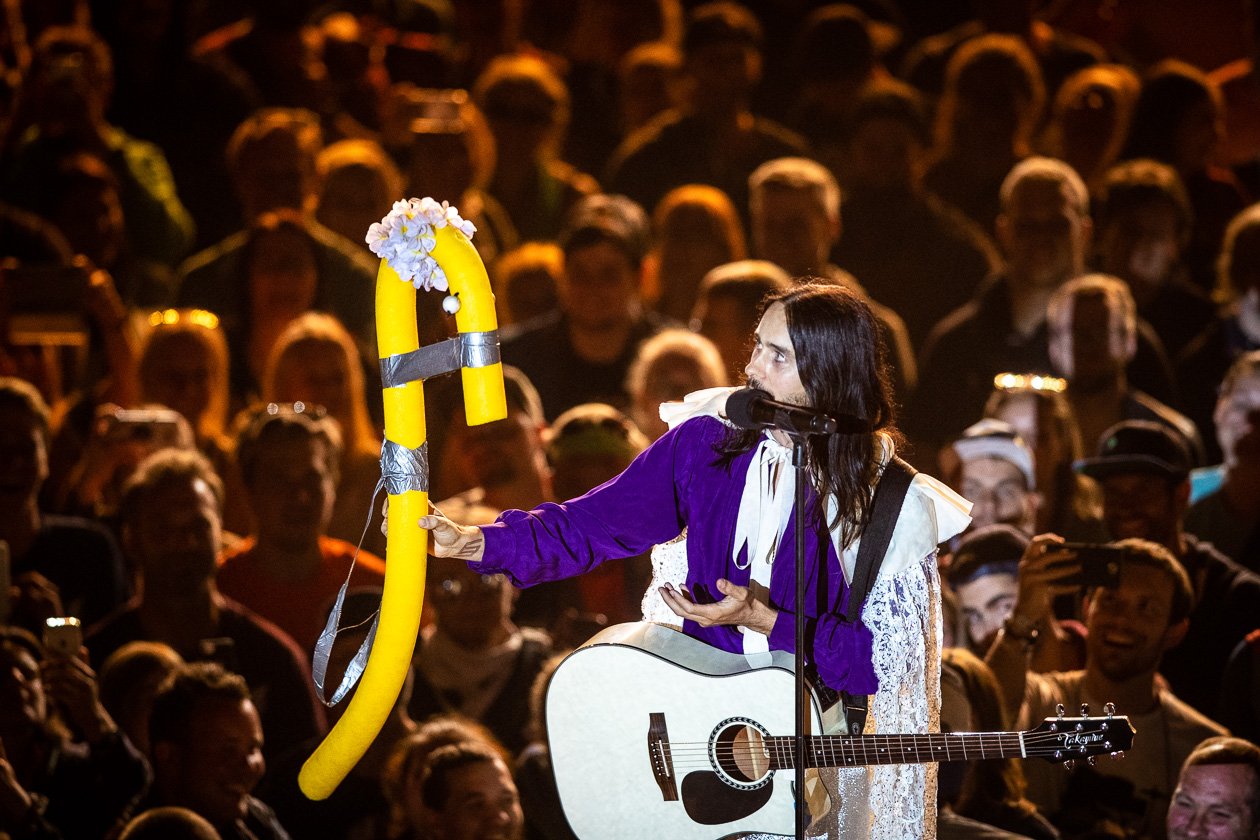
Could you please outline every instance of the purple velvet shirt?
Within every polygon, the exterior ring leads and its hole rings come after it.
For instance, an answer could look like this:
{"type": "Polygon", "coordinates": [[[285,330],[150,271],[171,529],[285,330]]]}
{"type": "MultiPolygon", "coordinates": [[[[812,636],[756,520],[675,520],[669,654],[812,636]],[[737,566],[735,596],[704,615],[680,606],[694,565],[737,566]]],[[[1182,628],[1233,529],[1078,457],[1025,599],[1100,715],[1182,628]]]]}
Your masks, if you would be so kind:
{"type": "MultiPolygon", "coordinates": [[[[673,428],[640,455],[623,473],[585,495],[562,504],[547,503],[532,511],[506,510],[493,525],[483,527],[485,550],[483,561],[469,566],[483,573],[502,572],[521,587],[581,574],[608,560],[634,556],[675,537],[687,526],[688,587],[697,602],[721,600],[716,581],[722,577],[746,587],[750,570],[738,568],[731,559],[736,519],[752,450],[735,458],[729,469],[715,465],[714,445],[723,438],[727,428],[714,418],[701,415],[673,428]]],[[[873,694],[878,686],[872,663],[872,636],[863,624],[845,622],[839,614],[847,600],[847,587],[832,542],[821,527],[806,528],[807,618],[808,655],[826,686],[856,694],[873,694]],[[819,551],[826,551],[826,563],[819,569],[819,551]]],[[[794,511],[788,522],[773,565],[768,603],[780,612],[769,639],[770,649],[795,650],[794,511]]],[[[685,620],[684,631],[720,649],[742,652],[741,632],[734,626],[703,627],[685,620]]]]}

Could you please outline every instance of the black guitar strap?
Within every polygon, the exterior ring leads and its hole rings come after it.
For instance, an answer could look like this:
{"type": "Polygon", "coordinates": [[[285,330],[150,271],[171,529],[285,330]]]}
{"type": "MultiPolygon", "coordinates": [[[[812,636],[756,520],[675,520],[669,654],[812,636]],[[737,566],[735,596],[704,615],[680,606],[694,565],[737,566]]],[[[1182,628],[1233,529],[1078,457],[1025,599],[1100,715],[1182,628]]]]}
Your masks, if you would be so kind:
{"type": "MultiPolygon", "coordinates": [[[[874,492],[869,520],[861,535],[852,583],[849,588],[849,598],[844,614],[846,621],[854,622],[859,619],[862,606],[876,579],[884,558],[908,488],[917,470],[895,455],[886,466],[874,492]]],[[[865,695],[853,695],[841,691],[841,699],[844,704],[849,733],[855,735],[861,734],[867,717],[868,699],[865,695]]]]}

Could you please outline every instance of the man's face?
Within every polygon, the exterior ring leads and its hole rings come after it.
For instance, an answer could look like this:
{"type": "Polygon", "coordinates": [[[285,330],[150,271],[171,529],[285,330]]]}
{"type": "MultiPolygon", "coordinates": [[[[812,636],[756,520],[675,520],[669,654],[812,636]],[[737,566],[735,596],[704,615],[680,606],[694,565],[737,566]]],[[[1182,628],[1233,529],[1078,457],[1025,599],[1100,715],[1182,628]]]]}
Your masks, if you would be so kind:
{"type": "Polygon", "coordinates": [[[639,297],[639,272],[626,253],[611,241],[600,241],[574,249],[566,255],[563,294],[564,311],[575,325],[588,330],[611,329],[627,323],[633,318],[639,297]]]}
{"type": "Polygon", "coordinates": [[[960,493],[972,503],[972,527],[978,528],[993,524],[1007,524],[1031,534],[1036,506],[1036,494],[1029,490],[1025,476],[1018,466],[1003,459],[992,457],[976,457],[962,463],[960,474],[960,493]]]}
{"type": "Polygon", "coordinates": [[[705,299],[698,305],[693,323],[698,322],[698,332],[715,344],[727,368],[730,381],[739,381],[742,370],[749,356],[750,337],[757,323],[756,314],[735,298],[720,295],[705,299]]]}
{"type": "Polygon", "coordinates": [[[511,614],[515,591],[505,577],[499,574],[485,575],[472,571],[462,562],[430,558],[429,565],[431,583],[428,589],[436,611],[436,623],[441,630],[465,648],[476,650],[486,647],[511,614]]]}
{"type": "Polygon", "coordinates": [[[546,469],[541,436],[542,431],[527,413],[510,407],[506,419],[469,427],[461,415],[452,426],[452,442],[463,466],[466,475],[478,486],[492,489],[511,484],[532,472],[541,474],[546,469]]]}
{"type": "Polygon", "coordinates": [[[25,731],[44,726],[47,718],[47,701],[38,663],[26,649],[16,644],[7,643],[0,647],[0,733],[25,731]]]}
{"type": "Polygon", "coordinates": [[[433,827],[435,835],[440,840],[519,840],[523,832],[523,817],[516,788],[508,770],[501,760],[477,762],[452,771],[449,778],[449,792],[447,801],[433,827]]]}
{"type": "Polygon", "coordinates": [[[738,43],[714,43],[697,49],[685,59],[683,70],[687,99],[695,111],[702,113],[725,114],[742,106],[746,103],[760,75],[760,56],[756,50],[738,43]]]}
{"type": "Polygon", "coordinates": [[[259,536],[290,551],[301,551],[313,547],[324,532],[331,517],[336,494],[326,443],[315,437],[304,435],[271,441],[261,448],[253,467],[249,490],[250,500],[259,536]]]}
{"type": "Polygon", "coordinates": [[[838,222],[829,218],[826,209],[812,190],[777,187],[766,187],[761,192],[760,200],[755,202],[752,222],[753,238],[758,257],[777,264],[791,275],[818,274],[827,266],[828,252],[838,233],[838,222]]]}
{"type": "Polygon", "coordinates": [[[317,190],[317,179],[314,161],[301,149],[297,139],[288,132],[276,130],[269,133],[244,149],[238,161],[238,169],[235,175],[236,187],[247,217],[254,218],[266,211],[281,209],[305,210],[313,203],[317,190]]]}
{"type": "Polygon", "coordinates": [[[35,497],[48,475],[47,443],[42,428],[31,413],[18,407],[0,408],[0,503],[8,507],[22,505],[35,497]]]}
{"type": "Polygon", "coordinates": [[[809,399],[806,393],[797,368],[796,357],[787,325],[785,307],[779,302],[768,307],[757,328],[752,355],[745,369],[749,386],[767,391],[774,400],[797,405],[809,405],[809,399]]]}
{"type": "Polygon", "coordinates": [[[252,310],[256,319],[276,319],[283,318],[285,322],[313,307],[318,285],[318,272],[314,255],[308,242],[297,232],[287,229],[264,232],[258,236],[248,269],[249,286],[252,310]]]}
{"type": "Polygon", "coordinates": [[[257,711],[251,701],[205,700],[191,719],[186,737],[177,744],[156,744],[158,772],[170,774],[163,787],[175,801],[171,803],[187,807],[217,825],[226,825],[245,816],[249,795],[266,770],[262,753],[263,733],[257,711]]]}
{"type": "Polygon", "coordinates": [[[168,593],[184,594],[205,584],[214,574],[216,558],[221,542],[221,522],[219,506],[210,487],[202,481],[181,479],[164,482],[149,490],[125,529],[124,536],[128,550],[139,563],[144,576],[145,596],[161,597],[168,593]]]}
{"type": "Polygon", "coordinates": [[[1055,472],[1064,459],[1067,443],[1058,433],[1053,423],[1043,423],[1037,397],[1030,394],[1020,394],[1006,399],[994,415],[995,419],[1009,423],[1033,451],[1036,477],[1036,486],[1044,488],[1053,486],[1055,472]]]}
{"type": "Polygon", "coordinates": [[[1017,600],[1018,584],[1016,576],[1004,573],[994,573],[981,576],[956,587],[960,607],[963,612],[969,637],[974,650],[981,651],[987,650],[989,643],[1011,613],[1017,600]]]}
{"type": "Polygon", "coordinates": [[[1231,467],[1239,463],[1260,463],[1260,371],[1237,379],[1228,394],[1222,396],[1217,405],[1214,416],[1217,432],[1217,438],[1223,452],[1225,464],[1231,467]]]}
{"type": "Polygon", "coordinates": [[[1167,833],[1170,840],[1256,840],[1260,835],[1260,815],[1252,814],[1248,801],[1249,790],[1256,784],[1255,771],[1245,764],[1189,765],[1182,773],[1167,814],[1167,833]]]}
{"type": "Polygon", "coordinates": [[[654,360],[645,374],[641,393],[633,395],[635,417],[641,430],[652,440],[657,439],[667,431],[667,424],[659,418],[659,408],[663,403],[682,400],[687,394],[705,388],[716,387],[726,383],[712,377],[707,367],[702,365],[693,357],[682,353],[665,353],[654,360]]]}
{"type": "Polygon", "coordinates": [[[997,223],[997,233],[1007,260],[1008,274],[1011,280],[1035,289],[1052,290],[1083,271],[1085,250],[1089,239],[1090,222],[1074,208],[1066,186],[1060,183],[1026,179],[1015,187],[997,223]]]}
{"type": "Polygon", "coordinates": [[[142,386],[145,399],[168,407],[178,412],[195,428],[211,400],[214,378],[212,370],[213,362],[208,348],[203,342],[190,335],[181,334],[171,336],[162,341],[159,352],[150,353],[152,357],[146,360],[142,386]]]}
{"type": "Polygon", "coordinates": [[[919,181],[922,167],[924,148],[914,130],[902,120],[884,117],[868,119],[856,131],[848,146],[847,175],[857,185],[873,190],[909,189],[919,181]]]}
{"type": "Polygon", "coordinates": [[[1088,631],[1087,646],[1087,669],[1095,669],[1108,679],[1115,681],[1128,680],[1156,670],[1163,652],[1181,638],[1174,628],[1169,627],[1174,586],[1168,575],[1130,564],[1122,568],[1119,587],[1096,590],[1088,602],[1085,617],[1088,631]]]}
{"type": "Polygon", "coordinates": [[[1180,256],[1180,242],[1176,209],[1167,201],[1159,201],[1135,207],[1110,221],[1101,233],[1101,270],[1123,279],[1134,289],[1135,296],[1152,293],[1169,278],[1180,256]]]}
{"type": "Polygon", "coordinates": [[[326,341],[301,342],[286,353],[286,362],[278,373],[274,398],[278,401],[291,402],[301,401],[308,404],[321,405],[334,417],[341,418],[350,416],[350,373],[346,356],[340,346],[326,341]]]}
{"type": "Polygon", "coordinates": [[[1140,538],[1156,542],[1173,549],[1174,537],[1185,506],[1179,487],[1167,479],[1146,473],[1113,474],[1100,480],[1104,498],[1104,519],[1112,539],[1140,538]]]}
{"type": "MultiPolygon", "coordinates": [[[[1117,357],[1112,339],[1111,318],[1105,297],[1100,294],[1080,294],[1073,297],[1071,314],[1063,330],[1053,329],[1050,339],[1053,347],[1071,341],[1072,371],[1060,371],[1079,389],[1089,390],[1102,384],[1113,382],[1126,363],[1125,359],[1117,357]]],[[[1056,351],[1051,349],[1052,358],[1056,358],[1056,351]]]]}

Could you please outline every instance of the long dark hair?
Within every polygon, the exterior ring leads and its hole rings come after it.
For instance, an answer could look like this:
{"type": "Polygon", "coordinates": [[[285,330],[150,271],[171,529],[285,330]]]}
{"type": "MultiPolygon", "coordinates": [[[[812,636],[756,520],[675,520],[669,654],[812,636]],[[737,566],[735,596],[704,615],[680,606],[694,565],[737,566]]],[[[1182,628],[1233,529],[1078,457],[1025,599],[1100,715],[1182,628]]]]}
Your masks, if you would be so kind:
{"type": "MultiPolygon", "coordinates": [[[[867,518],[879,463],[876,431],[900,440],[894,424],[894,408],[885,345],[878,322],[862,296],[845,287],[811,277],[789,290],[769,296],[763,303],[763,312],[773,305],[782,303],[801,381],[811,406],[827,414],[856,416],[867,421],[871,433],[809,437],[807,451],[810,476],[818,495],[808,513],[816,523],[826,520],[826,497],[835,496],[838,515],[826,525],[832,530],[839,528],[844,546],[859,536],[867,518]]],[[[735,457],[754,448],[762,435],[759,430],[732,430],[716,447],[718,465],[729,467],[735,457]]]]}

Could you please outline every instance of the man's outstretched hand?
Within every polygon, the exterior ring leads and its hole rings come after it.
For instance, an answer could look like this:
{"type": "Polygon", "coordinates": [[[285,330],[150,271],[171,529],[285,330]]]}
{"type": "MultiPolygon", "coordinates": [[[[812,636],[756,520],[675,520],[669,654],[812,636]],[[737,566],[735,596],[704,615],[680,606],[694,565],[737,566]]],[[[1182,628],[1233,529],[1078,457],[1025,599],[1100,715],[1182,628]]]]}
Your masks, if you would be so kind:
{"type": "MultiPolygon", "coordinates": [[[[420,527],[430,531],[432,535],[430,553],[437,557],[458,559],[473,562],[481,562],[484,552],[484,540],[480,527],[459,525],[446,517],[430,502],[431,514],[420,518],[418,522],[420,527]]],[[[388,537],[388,520],[389,500],[387,496],[382,508],[381,532],[388,537]]]]}
{"type": "Polygon", "coordinates": [[[703,627],[723,625],[735,625],[745,627],[768,636],[773,628],[779,612],[754,598],[748,587],[739,586],[725,579],[718,579],[717,587],[724,597],[720,601],[710,604],[696,604],[685,587],[676,588],[668,583],[659,590],[665,603],[676,615],[693,621],[703,627]]]}

